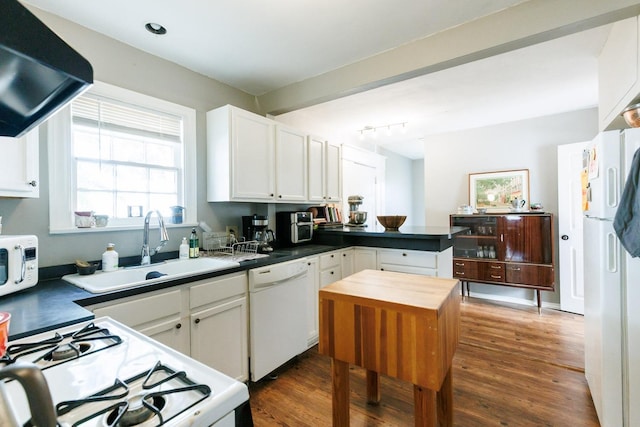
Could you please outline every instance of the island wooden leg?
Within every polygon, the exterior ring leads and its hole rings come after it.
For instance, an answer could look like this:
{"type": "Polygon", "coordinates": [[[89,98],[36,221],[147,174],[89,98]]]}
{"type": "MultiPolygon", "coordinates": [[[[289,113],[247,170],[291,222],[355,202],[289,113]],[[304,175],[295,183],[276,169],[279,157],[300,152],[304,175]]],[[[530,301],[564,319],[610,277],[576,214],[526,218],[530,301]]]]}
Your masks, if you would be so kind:
{"type": "Polygon", "coordinates": [[[441,389],[437,392],[414,384],[414,399],[415,427],[453,427],[453,390],[452,383],[451,370],[450,368],[443,381],[441,389]]]}
{"type": "Polygon", "coordinates": [[[414,407],[415,427],[438,427],[437,421],[436,392],[432,390],[416,385],[414,385],[414,407]]]}
{"type": "Polygon", "coordinates": [[[379,373],[370,370],[366,370],[366,380],[367,398],[367,402],[371,404],[379,404],[381,396],[380,392],[380,388],[379,373]]]}
{"type": "Polygon", "coordinates": [[[349,414],[349,396],[350,392],[349,381],[349,363],[337,360],[332,357],[331,361],[332,387],[332,397],[333,427],[348,427],[350,419],[349,414]]]}

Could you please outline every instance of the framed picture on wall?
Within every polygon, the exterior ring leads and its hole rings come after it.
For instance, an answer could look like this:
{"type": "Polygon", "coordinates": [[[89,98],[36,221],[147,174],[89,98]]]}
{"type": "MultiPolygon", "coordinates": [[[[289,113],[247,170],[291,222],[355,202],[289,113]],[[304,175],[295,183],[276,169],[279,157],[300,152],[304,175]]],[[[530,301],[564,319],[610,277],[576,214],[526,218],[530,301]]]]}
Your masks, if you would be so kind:
{"type": "Polygon", "coordinates": [[[476,209],[485,209],[489,212],[507,212],[515,209],[524,211],[528,210],[529,202],[529,173],[528,169],[523,169],[519,170],[512,170],[469,174],[469,204],[476,209]],[[518,202],[514,202],[517,198],[518,202]]]}

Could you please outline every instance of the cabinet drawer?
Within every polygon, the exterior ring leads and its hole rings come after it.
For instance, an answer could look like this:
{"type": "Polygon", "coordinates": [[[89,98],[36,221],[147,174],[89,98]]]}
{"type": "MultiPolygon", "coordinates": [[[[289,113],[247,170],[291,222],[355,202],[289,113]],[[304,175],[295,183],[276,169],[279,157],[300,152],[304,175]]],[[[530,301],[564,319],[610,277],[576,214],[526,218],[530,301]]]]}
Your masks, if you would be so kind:
{"type": "Polygon", "coordinates": [[[174,316],[180,317],[182,300],[180,290],[176,290],[156,295],[145,297],[130,301],[115,304],[111,306],[100,308],[92,310],[96,317],[109,316],[131,327],[135,327],[141,325],[167,317],[174,316]]]}
{"type": "Polygon", "coordinates": [[[555,280],[554,275],[554,270],[551,266],[536,265],[516,264],[506,263],[506,281],[510,283],[534,286],[544,288],[554,289],[554,284],[555,280]]]}
{"type": "Polygon", "coordinates": [[[331,253],[324,254],[320,256],[320,269],[323,270],[328,268],[335,267],[341,265],[341,258],[338,252],[329,252],[331,253]]]}
{"type": "Polygon", "coordinates": [[[505,273],[504,264],[500,263],[488,262],[479,262],[478,265],[478,280],[484,280],[494,282],[505,282],[505,273]]]}
{"type": "Polygon", "coordinates": [[[465,280],[477,279],[478,275],[478,269],[477,262],[473,261],[454,259],[453,264],[453,273],[454,277],[465,280]]]}
{"type": "Polygon", "coordinates": [[[248,289],[246,272],[209,280],[201,284],[190,287],[190,309],[217,302],[227,299],[234,296],[239,296],[246,295],[248,289]]]}
{"type": "Polygon", "coordinates": [[[402,273],[416,274],[434,277],[438,276],[437,275],[437,270],[432,268],[428,268],[412,266],[396,264],[387,264],[381,263],[379,268],[383,271],[401,272],[402,273]]]}
{"type": "Polygon", "coordinates": [[[426,268],[437,268],[437,254],[432,252],[407,250],[380,250],[378,253],[378,261],[380,265],[385,264],[392,264],[426,268]]]}

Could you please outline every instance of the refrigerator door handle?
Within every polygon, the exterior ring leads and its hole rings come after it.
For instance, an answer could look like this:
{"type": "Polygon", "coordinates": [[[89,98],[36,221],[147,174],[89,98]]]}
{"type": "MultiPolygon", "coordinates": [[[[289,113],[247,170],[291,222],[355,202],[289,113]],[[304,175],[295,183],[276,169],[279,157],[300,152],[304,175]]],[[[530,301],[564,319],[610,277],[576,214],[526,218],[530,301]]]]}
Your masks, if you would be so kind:
{"type": "Polygon", "coordinates": [[[615,167],[608,167],[607,170],[607,188],[606,192],[607,194],[607,198],[606,202],[608,207],[615,208],[618,204],[618,193],[619,189],[618,178],[618,169],[615,167]]]}
{"type": "Polygon", "coordinates": [[[607,247],[607,268],[608,272],[613,273],[618,272],[619,258],[619,246],[617,243],[617,236],[613,233],[607,233],[607,237],[606,241],[607,247]]]}

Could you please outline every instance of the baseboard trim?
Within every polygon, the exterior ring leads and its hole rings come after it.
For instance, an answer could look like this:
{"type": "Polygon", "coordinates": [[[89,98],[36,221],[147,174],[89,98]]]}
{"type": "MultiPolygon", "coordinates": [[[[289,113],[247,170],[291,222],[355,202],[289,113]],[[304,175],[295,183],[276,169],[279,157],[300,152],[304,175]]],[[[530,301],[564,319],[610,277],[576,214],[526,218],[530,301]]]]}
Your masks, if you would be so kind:
{"type": "MultiPolygon", "coordinates": [[[[481,293],[475,292],[470,292],[469,296],[480,299],[490,300],[511,303],[522,305],[531,306],[537,307],[537,301],[521,298],[517,298],[508,296],[492,294],[481,293]]],[[[560,310],[560,306],[559,303],[554,303],[550,302],[542,301],[542,307],[551,309],[560,310]]]]}

